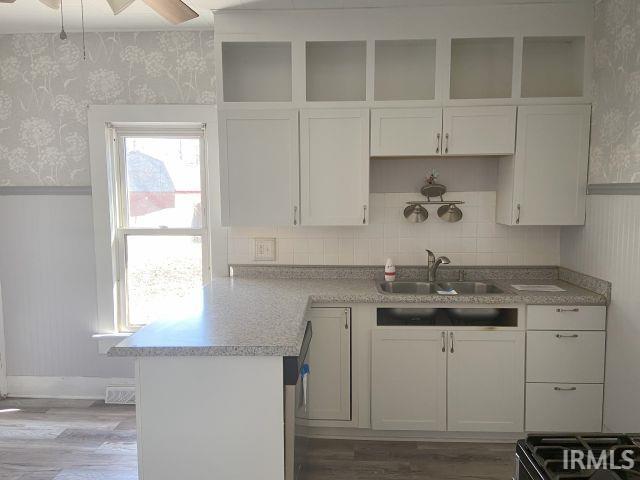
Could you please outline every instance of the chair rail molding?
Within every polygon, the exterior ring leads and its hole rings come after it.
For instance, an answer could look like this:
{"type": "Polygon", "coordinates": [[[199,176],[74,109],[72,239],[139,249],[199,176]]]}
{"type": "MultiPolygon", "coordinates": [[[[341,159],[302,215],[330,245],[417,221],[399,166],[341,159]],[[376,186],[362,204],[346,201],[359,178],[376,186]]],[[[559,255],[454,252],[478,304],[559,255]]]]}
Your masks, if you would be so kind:
{"type": "Polygon", "coordinates": [[[590,195],[640,195],[640,183],[603,183],[599,184],[589,184],[587,192],[590,195]]]}

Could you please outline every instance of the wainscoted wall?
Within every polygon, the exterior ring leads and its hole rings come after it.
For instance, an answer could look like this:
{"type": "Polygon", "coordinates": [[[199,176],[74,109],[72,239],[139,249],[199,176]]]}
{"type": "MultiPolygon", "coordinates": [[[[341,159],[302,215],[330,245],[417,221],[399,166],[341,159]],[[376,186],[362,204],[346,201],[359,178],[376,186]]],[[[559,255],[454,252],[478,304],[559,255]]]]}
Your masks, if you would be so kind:
{"type": "Polygon", "coordinates": [[[424,264],[426,260],[424,249],[429,248],[440,254],[448,255],[453,263],[468,265],[520,265],[524,264],[545,265],[559,264],[560,249],[559,240],[561,230],[557,227],[504,227],[494,223],[496,192],[450,192],[446,198],[467,201],[461,208],[464,214],[463,220],[457,223],[446,223],[438,218],[435,207],[429,207],[430,218],[422,224],[410,224],[401,216],[406,201],[420,199],[418,194],[396,193],[372,194],[370,200],[370,225],[360,227],[230,228],[230,263],[263,263],[254,261],[254,237],[275,237],[277,241],[277,259],[275,263],[290,264],[383,265],[387,257],[392,257],[396,265],[424,264]]]}
{"type": "Polygon", "coordinates": [[[640,378],[637,373],[637,367],[640,363],[640,296],[637,289],[640,284],[640,196],[588,196],[586,227],[564,228],[562,236],[561,249],[563,266],[591,275],[612,281],[612,300],[608,312],[608,328],[605,397],[605,425],[611,431],[640,431],[640,378]]]}
{"type": "Polygon", "coordinates": [[[96,315],[95,259],[94,250],[91,196],[0,196],[0,281],[2,287],[7,355],[8,376],[89,377],[133,377],[133,362],[127,359],[117,359],[99,355],[97,341],[90,337],[97,331],[96,315]]]}
{"type": "MultiPolygon", "coordinates": [[[[213,57],[213,32],[165,32],[87,33],[87,57],[83,59],[81,34],[72,33],[64,43],[56,34],[30,34],[0,35],[0,186],[89,186],[90,180],[86,105],[91,104],[215,104],[215,73],[213,57]]],[[[58,385],[58,377],[132,377],[132,362],[99,355],[97,342],[90,337],[97,332],[95,262],[90,196],[0,196],[0,278],[3,290],[9,383],[28,390],[39,388],[47,392],[78,386],[78,394],[99,390],[101,383],[70,380],[58,385]]]]}
{"type": "MultiPolygon", "coordinates": [[[[608,313],[607,367],[605,385],[605,425],[610,430],[629,431],[640,430],[640,379],[637,374],[630,373],[640,362],[640,297],[636,289],[640,282],[640,196],[588,196],[586,226],[580,227],[562,228],[561,261],[563,266],[605,279],[612,283],[612,299],[608,313]]],[[[640,35],[640,3],[636,0],[599,0],[595,2],[594,55],[595,66],[593,92],[594,100],[589,183],[640,183],[640,35]]]]}
{"type": "Polygon", "coordinates": [[[86,37],[87,55],[83,58],[81,34],[69,34],[67,41],[61,41],[57,34],[30,34],[0,35],[0,185],[90,185],[86,107],[90,104],[215,104],[215,72],[213,58],[213,32],[175,32],[88,33],[86,37]]]}

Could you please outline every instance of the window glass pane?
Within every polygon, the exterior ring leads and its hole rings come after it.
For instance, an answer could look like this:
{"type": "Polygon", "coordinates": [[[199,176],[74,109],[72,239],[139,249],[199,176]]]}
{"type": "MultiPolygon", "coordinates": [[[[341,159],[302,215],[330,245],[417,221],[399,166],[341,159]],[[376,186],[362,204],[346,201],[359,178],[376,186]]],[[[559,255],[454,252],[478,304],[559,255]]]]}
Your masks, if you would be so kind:
{"type": "Polygon", "coordinates": [[[200,158],[200,138],[165,138],[125,137],[127,227],[139,227],[200,228],[202,224],[200,158]]]}
{"type": "Polygon", "coordinates": [[[203,284],[201,236],[127,236],[127,276],[128,318],[129,324],[133,326],[146,324],[164,317],[175,308],[185,298],[199,292],[203,284]]]}

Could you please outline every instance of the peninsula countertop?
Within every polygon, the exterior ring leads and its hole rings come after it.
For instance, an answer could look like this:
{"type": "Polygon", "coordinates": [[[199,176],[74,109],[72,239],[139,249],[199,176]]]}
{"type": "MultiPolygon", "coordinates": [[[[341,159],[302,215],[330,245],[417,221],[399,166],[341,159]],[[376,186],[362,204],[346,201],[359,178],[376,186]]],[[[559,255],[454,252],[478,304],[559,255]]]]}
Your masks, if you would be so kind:
{"type": "Polygon", "coordinates": [[[148,325],[110,349],[109,356],[297,356],[300,349],[304,333],[306,310],[313,304],[399,304],[403,303],[521,305],[606,305],[607,297],[560,280],[488,280],[505,291],[500,294],[440,295],[384,294],[377,291],[374,279],[259,279],[226,277],[216,279],[175,308],[175,312],[167,312],[165,318],[148,325]],[[517,291],[510,286],[514,284],[553,284],[567,290],[563,292],[543,292],[517,291]]]}

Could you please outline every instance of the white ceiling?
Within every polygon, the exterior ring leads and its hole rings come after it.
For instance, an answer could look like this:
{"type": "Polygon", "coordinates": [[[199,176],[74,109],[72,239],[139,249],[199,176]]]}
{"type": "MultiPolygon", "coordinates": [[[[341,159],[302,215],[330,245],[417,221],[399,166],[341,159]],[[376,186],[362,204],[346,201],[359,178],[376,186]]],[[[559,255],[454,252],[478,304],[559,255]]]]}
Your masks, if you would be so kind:
{"type": "MultiPolygon", "coordinates": [[[[452,4],[539,3],[558,3],[576,1],[593,1],[591,0],[184,0],[201,16],[178,27],[169,24],[152,10],[143,1],[138,0],[118,16],[113,15],[106,0],[84,0],[85,8],[85,23],[87,31],[120,31],[186,29],[199,30],[213,28],[213,10],[230,9],[296,9],[398,7],[452,4]]],[[[47,32],[60,31],[60,12],[47,7],[38,0],[17,0],[11,4],[0,3],[0,33],[47,32]]],[[[80,0],[63,0],[65,19],[65,26],[68,31],[78,31],[81,25],[80,0]]]]}

